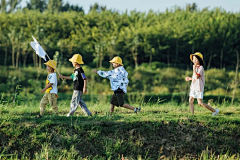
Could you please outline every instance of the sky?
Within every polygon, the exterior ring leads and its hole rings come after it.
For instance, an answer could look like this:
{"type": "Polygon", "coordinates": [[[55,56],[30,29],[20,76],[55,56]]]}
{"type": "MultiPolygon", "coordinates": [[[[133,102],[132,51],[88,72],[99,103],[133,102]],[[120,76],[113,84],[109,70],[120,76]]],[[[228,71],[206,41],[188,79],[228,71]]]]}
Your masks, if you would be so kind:
{"type": "MultiPolygon", "coordinates": [[[[206,7],[209,7],[209,9],[212,9],[216,7],[220,7],[224,9],[229,12],[240,12],[240,0],[194,0],[196,1],[188,0],[62,0],[66,3],[67,1],[71,4],[80,5],[78,6],[84,7],[83,8],[86,14],[89,10],[91,4],[92,5],[96,2],[99,4],[107,7],[107,9],[114,9],[120,12],[131,11],[135,9],[136,10],[142,12],[148,12],[151,8],[153,11],[157,11],[164,12],[167,8],[171,9],[175,5],[182,7],[182,8],[186,6],[186,4],[192,3],[196,3],[199,9],[202,9],[206,7]]],[[[21,5],[22,7],[26,6],[26,2],[31,0],[22,0],[21,5]]]]}

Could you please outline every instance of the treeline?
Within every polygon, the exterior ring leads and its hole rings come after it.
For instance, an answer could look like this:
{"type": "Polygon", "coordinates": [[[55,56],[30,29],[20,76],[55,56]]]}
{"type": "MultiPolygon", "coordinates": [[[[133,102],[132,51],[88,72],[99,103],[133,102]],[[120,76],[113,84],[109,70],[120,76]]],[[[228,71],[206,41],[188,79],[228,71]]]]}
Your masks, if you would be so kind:
{"type": "Polygon", "coordinates": [[[67,61],[74,53],[79,53],[83,56],[85,64],[91,67],[109,67],[109,60],[114,56],[118,55],[122,57],[125,65],[137,68],[140,63],[149,63],[150,68],[154,61],[161,62],[169,66],[185,68],[190,66],[189,54],[199,51],[203,53],[205,62],[205,69],[212,67],[217,68],[226,68],[235,69],[237,63],[240,40],[240,13],[235,13],[227,12],[221,8],[217,8],[210,10],[206,8],[199,10],[195,4],[189,4],[184,8],[176,7],[170,10],[168,9],[164,12],[154,12],[150,10],[148,13],[144,13],[135,11],[121,13],[96,4],[91,7],[89,13],[85,14],[81,7],[68,4],[63,4],[61,0],[50,0],[47,4],[45,0],[32,1],[28,2],[27,6],[23,8],[16,8],[11,9],[11,3],[1,0],[0,29],[0,65],[17,67],[23,67],[28,65],[41,66],[42,62],[33,51],[30,45],[32,39],[32,35],[39,41],[51,58],[58,54],[58,62],[64,62],[68,65],[67,61]],[[41,7],[33,2],[42,2],[41,7]],[[2,2],[6,2],[4,6],[2,2]]]}

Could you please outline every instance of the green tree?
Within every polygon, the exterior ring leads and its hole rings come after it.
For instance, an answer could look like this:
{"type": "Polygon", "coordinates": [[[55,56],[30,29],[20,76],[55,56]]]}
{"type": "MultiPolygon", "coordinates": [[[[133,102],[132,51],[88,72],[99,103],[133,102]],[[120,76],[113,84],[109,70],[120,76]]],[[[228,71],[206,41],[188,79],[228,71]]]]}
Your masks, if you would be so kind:
{"type": "Polygon", "coordinates": [[[63,12],[70,11],[83,12],[84,12],[83,8],[77,5],[72,5],[67,2],[67,3],[62,6],[61,11],[63,12]]]}
{"type": "Polygon", "coordinates": [[[96,61],[97,67],[97,68],[100,67],[100,68],[102,67],[102,63],[105,53],[106,48],[105,50],[106,42],[104,41],[99,41],[101,42],[98,42],[94,45],[95,49],[95,55],[94,53],[95,57],[94,61],[96,61]]]}
{"type": "Polygon", "coordinates": [[[40,10],[38,11],[42,12],[47,9],[47,5],[46,0],[31,0],[28,2],[27,3],[26,9],[27,8],[30,10],[40,10]]]}
{"type": "Polygon", "coordinates": [[[14,12],[17,8],[21,1],[22,0],[8,0],[10,1],[5,0],[1,0],[0,6],[1,10],[0,8],[1,13],[9,13],[14,12]]]}
{"type": "Polygon", "coordinates": [[[49,0],[47,6],[48,11],[53,14],[54,13],[59,13],[61,11],[63,3],[62,0],[49,0]]]}
{"type": "Polygon", "coordinates": [[[95,4],[90,6],[90,12],[93,12],[91,11],[96,12],[101,12],[106,10],[106,6],[101,6],[97,3],[95,3],[95,4]]]}

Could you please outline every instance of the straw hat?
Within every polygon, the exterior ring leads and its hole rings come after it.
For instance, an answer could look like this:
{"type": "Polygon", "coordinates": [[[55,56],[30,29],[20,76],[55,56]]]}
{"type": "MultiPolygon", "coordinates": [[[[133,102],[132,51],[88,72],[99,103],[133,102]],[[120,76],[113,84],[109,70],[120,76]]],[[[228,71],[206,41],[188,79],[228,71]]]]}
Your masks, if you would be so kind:
{"type": "Polygon", "coordinates": [[[115,63],[119,64],[123,66],[122,61],[122,59],[118,56],[114,57],[111,61],[108,62],[113,63],[115,63]]]}
{"type": "Polygon", "coordinates": [[[203,56],[200,52],[196,52],[196,53],[190,55],[190,58],[192,62],[193,60],[193,56],[197,56],[201,58],[204,63],[203,56]]]}
{"type": "Polygon", "coordinates": [[[55,71],[57,66],[57,65],[56,61],[52,60],[47,61],[49,62],[43,63],[46,65],[54,69],[55,71]]]}
{"type": "Polygon", "coordinates": [[[82,60],[82,56],[79,54],[74,54],[72,58],[68,60],[71,62],[75,62],[79,64],[84,64],[84,62],[82,60]]]}

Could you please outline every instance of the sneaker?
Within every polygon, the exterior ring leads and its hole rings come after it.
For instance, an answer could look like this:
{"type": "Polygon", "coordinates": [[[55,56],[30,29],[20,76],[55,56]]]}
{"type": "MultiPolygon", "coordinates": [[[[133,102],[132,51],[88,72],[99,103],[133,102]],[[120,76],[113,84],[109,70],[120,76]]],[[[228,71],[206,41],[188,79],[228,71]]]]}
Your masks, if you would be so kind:
{"type": "Polygon", "coordinates": [[[134,108],[134,113],[137,113],[137,108],[134,108]]]}
{"type": "Polygon", "coordinates": [[[134,113],[140,112],[141,111],[141,107],[136,108],[134,109],[134,113]]]}
{"type": "Polygon", "coordinates": [[[70,113],[68,113],[66,117],[69,117],[70,115],[70,113]]]}
{"type": "Polygon", "coordinates": [[[141,107],[138,107],[138,112],[142,111],[141,110],[141,107]]]}
{"type": "Polygon", "coordinates": [[[212,116],[217,116],[219,112],[219,110],[217,109],[214,110],[216,111],[212,113],[212,116]]]}

